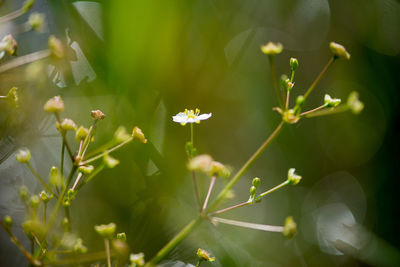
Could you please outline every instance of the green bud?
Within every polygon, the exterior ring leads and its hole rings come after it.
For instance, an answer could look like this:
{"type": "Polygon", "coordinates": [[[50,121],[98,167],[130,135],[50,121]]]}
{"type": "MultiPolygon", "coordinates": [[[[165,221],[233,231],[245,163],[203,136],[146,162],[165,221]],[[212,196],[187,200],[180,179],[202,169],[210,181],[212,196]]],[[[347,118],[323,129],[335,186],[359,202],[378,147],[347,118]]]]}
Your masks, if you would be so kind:
{"type": "Polygon", "coordinates": [[[331,42],[329,46],[331,51],[334,55],[335,57],[339,58],[343,58],[347,60],[351,59],[350,58],[350,55],[343,46],[337,43],[333,42],[331,42]]]}
{"type": "Polygon", "coordinates": [[[200,248],[197,251],[197,255],[200,261],[207,261],[211,262],[215,261],[215,257],[211,257],[209,253],[205,250],[200,248]]]}
{"type": "Polygon", "coordinates": [[[21,199],[24,201],[26,201],[28,197],[28,190],[26,186],[21,186],[19,190],[19,194],[21,199]]]}
{"type": "Polygon", "coordinates": [[[80,126],[76,131],[75,139],[79,142],[79,141],[84,140],[87,136],[89,132],[89,130],[88,129],[83,127],[84,126],[80,126]]]}
{"type": "Polygon", "coordinates": [[[257,188],[260,186],[261,182],[260,178],[256,177],[254,179],[253,177],[252,184],[253,186],[257,188]]]}
{"type": "Polygon", "coordinates": [[[63,58],[65,54],[64,48],[62,42],[54,36],[52,34],[49,38],[48,42],[49,48],[53,57],[60,59],[63,58]]]}
{"type": "Polygon", "coordinates": [[[253,198],[256,193],[257,189],[255,186],[251,186],[250,189],[250,193],[253,198]]]}
{"type": "Polygon", "coordinates": [[[114,158],[107,154],[105,156],[104,154],[103,160],[104,158],[104,162],[106,166],[106,167],[111,168],[113,168],[121,162],[119,160],[114,158]]]}
{"type": "Polygon", "coordinates": [[[294,185],[298,184],[301,181],[302,177],[296,174],[295,173],[295,168],[290,168],[288,172],[287,182],[288,180],[289,184],[294,185]]]}
{"type": "Polygon", "coordinates": [[[285,223],[283,231],[283,234],[285,237],[290,239],[291,238],[296,234],[297,230],[297,226],[295,222],[294,221],[292,216],[290,216],[285,219],[285,223]]]}
{"type": "Polygon", "coordinates": [[[109,239],[113,238],[113,236],[115,232],[116,228],[116,224],[114,223],[110,223],[106,225],[104,224],[100,225],[96,225],[94,228],[97,233],[103,237],[109,239]]]}
{"type": "Polygon", "coordinates": [[[325,94],[324,98],[324,102],[327,107],[334,107],[338,106],[341,102],[341,99],[337,98],[331,98],[330,95],[326,94],[325,94]]]}
{"type": "Polygon", "coordinates": [[[32,195],[29,201],[29,203],[31,207],[33,210],[37,210],[39,206],[40,202],[40,200],[38,196],[36,195],[32,195]]]}
{"type": "Polygon", "coordinates": [[[280,54],[282,52],[283,48],[282,44],[278,43],[268,42],[268,43],[262,46],[261,45],[261,50],[264,54],[269,55],[273,55],[280,54]]]}
{"type": "Polygon", "coordinates": [[[121,143],[127,140],[131,137],[124,126],[121,126],[115,131],[114,135],[114,139],[119,143],[121,143]]]}
{"type": "Polygon", "coordinates": [[[47,194],[47,192],[43,190],[39,195],[41,200],[45,203],[48,203],[53,197],[53,195],[51,194],[47,194]]]}
{"type": "Polygon", "coordinates": [[[290,66],[292,71],[296,71],[299,65],[299,63],[297,59],[295,58],[290,58],[290,66]]]}
{"type": "Polygon", "coordinates": [[[292,88],[294,84],[290,82],[290,79],[286,76],[288,75],[283,74],[280,79],[280,84],[283,90],[288,90],[289,92],[292,88]]]}
{"type": "Polygon", "coordinates": [[[15,106],[17,109],[19,106],[19,99],[17,91],[19,89],[16,87],[12,87],[9,91],[7,95],[7,99],[9,100],[11,104],[15,106]]]}
{"type": "Polygon", "coordinates": [[[74,252],[81,253],[86,253],[88,249],[87,248],[87,247],[83,245],[83,242],[81,238],[78,238],[75,243],[73,248],[74,252]]]}
{"type": "Polygon", "coordinates": [[[45,18],[44,14],[34,12],[29,16],[28,23],[29,27],[33,30],[37,32],[42,32],[44,27],[44,22],[45,18]]]}
{"type": "Polygon", "coordinates": [[[94,168],[94,166],[90,165],[85,165],[87,166],[81,165],[83,166],[79,166],[79,171],[83,173],[84,174],[89,174],[93,172],[94,168]]]}
{"type": "Polygon", "coordinates": [[[64,131],[72,131],[77,129],[77,126],[73,120],[66,118],[61,122],[61,126],[60,124],[59,129],[63,130],[64,131]]]}
{"type": "Polygon", "coordinates": [[[25,234],[29,239],[34,239],[33,234],[40,240],[42,240],[44,238],[46,231],[46,226],[42,224],[42,223],[36,220],[28,220],[24,222],[21,225],[25,234]]]}
{"type": "Polygon", "coordinates": [[[91,115],[93,119],[98,120],[103,120],[105,118],[105,114],[102,111],[98,110],[93,110],[92,112],[91,110],[91,115]]]}
{"type": "Polygon", "coordinates": [[[64,217],[62,221],[62,227],[65,232],[68,232],[70,228],[70,223],[68,219],[69,218],[64,217]]]}
{"type": "Polygon", "coordinates": [[[16,159],[17,161],[21,163],[28,163],[30,161],[31,157],[31,153],[29,149],[21,149],[17,152],[16,159]]]}
{"type": "Polygon", "coordinates": [[[145,136],[142,131],[139,127],[135,126],[133,129],[132,134],[133,137],[137,139],[141,142],[143,143],[147,143],[148,140],[145,137],[145,136]]]}
{"type": "Polygon", "coordinates": [[[296,99],[296,105],[299,105],[297,106],[302,107],[305,102],[305,99],[303,95],[299,95],[296,99]]]}
{"type": "Polygon", "coordinates": [[[129,257],[131,265],[129,266],[136,267],[141,267],[145,265],[145,261],[144,258],[145,257],[144,253],[139,253],[137,254],[130,254],[130,257],[129,257]]]}
{"type": "Polygon", "coordinates": [[[58,168],[54,166],[52,166],[50,170],[49,179],[50,181],[50,185],[56,186],[60,186],[61,184],[61,177],[58,168]]]}
{"type": "Polygon", "coordinates": [[[13,222],[12,218],[8,215],[6,215],[3,220],[4,224],[9,228],[11,228],[13,224],[13,222]]]}
{"type": "Polygon", "coordinates": [[[358,114],[362,111],[364,107],[364,103],[359,100],[359,96],[358,92],[354,91],[350,93],[347,100],[347,104],[350,109],[351,109],[354,114],[358,114]]]}
{"type": "Polygon", "coordinates": [[[125,241],[127,240],[126,233],[124,232],[120,232],[122,233],[117,233],[116,238],[120,240],[125,241]]]}
{"type": "Polygon", "coordinates": [[[59,96],[54,96],[54,97],[50,99],[46,102],[44,106],[44,110],[45,112],[54,113],[58,113],[64,110],[64,103],[61,97],[59,96]]]}
{"type": "Polygon", "coordinates": [[[35,2],[35,0],[26,0],[23,5],[22,9],[24,13],[28,12],[31,9],[35,2]]]}

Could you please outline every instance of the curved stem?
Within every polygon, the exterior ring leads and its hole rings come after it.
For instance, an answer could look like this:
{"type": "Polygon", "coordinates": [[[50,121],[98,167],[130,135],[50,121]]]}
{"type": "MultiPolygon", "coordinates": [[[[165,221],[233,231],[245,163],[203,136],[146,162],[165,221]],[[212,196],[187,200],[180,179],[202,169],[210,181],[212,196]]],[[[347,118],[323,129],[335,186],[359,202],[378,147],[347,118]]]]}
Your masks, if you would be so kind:
{"type": "Polygon", "coordinates": [[[335,60],[337,58],[333,57],[332,57],[325,66],[317,77],[308,89],[304,95],[305,100],[312,91],[324,75],[335,60]]]}
{"type": "Polygon", "coordinates": [[[0,18],[0,24],[10,21],[17,18],[22,15],[26,13],[25,12],[23,8],[19,8],[21,9],[16,10],[1,17],[0,18]]]}
{"type": "Polygon", "coordinates": [[[47,50],[43,50],[32,53],[27,55],[21,56],[8,62],[1,65],[0,66],[0,73],[4,72],[17,67],[45,58],[51,55],[51,54],[50,50],[46,49],[47,50]]]}

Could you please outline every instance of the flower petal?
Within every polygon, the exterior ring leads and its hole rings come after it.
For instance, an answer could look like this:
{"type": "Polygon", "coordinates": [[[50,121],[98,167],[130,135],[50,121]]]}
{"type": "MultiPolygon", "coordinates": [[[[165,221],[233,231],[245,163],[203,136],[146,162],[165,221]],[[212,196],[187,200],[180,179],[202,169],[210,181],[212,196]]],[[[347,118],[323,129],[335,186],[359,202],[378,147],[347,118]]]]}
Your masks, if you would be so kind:
{"type": "Polygon", "coordinates": [[[197,117],[198,120],[205,120],[211,117],[212,115],[212,113],[208,113],[210,114],[202,114],[198,116],[197,117]]]}

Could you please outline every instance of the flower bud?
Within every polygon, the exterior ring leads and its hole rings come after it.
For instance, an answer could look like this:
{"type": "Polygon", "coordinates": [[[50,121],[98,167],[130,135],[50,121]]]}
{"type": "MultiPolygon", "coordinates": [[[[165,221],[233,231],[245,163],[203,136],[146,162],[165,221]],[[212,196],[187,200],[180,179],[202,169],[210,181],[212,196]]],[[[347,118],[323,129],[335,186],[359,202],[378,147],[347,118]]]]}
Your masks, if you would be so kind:
{"type": "Polygon", "coordinates": [[[73,120],[67,118],[63,119],[63,120],[59,126],[59,130],[60,129],[64,131],[72,131],[77,129],[77,126],[73,120]]]}
{"type": "Polygon", "coordinates": [[[2,46],[2,50],[8,54],[11,55],[15,55],[18,45],[16,41],[12,35],[10,34],[4,37],[1,42],[2,46]]]}
{"type": "Polygon", "coordinates": [[[103,120],[105,118],[105,114],[102,111],[98,110],[93,110],[92,112],[91,110],[91,115],[93,119],[98,120],[103,120]]]}
{"type": "Polygon", "coordinates": [[[350,58],[350,55],[343,46],[337,43],[333,42],[331,42],[329,46],[331,51],[334,55],[335,57],[339,58],[343,58],[347,60],[351,59],[350,58]]]}
{"type": "Polygon", "coordinates": [[[28,197],[28,190],[26,186],[21,186],[19,190],[19,194],[21,199],[24,201],[26,201],[28,197]]]}
{"type": "Polygon", "coordinates": [[[99,225],[95,225],[94,229],[95,229],[96,232],[103,237],[109,239],[113,238],[113,236],[115,232],[116,228],[116,224],[114,223],[110,223],[106,225],[105,224],[99,225]]]}
{"type": "Polygon", "coordinates": [[[202,154],[195,157],[190,160],[187,166],[188,169],[192,171],[199,171],[209,174],[212,169],[212,165],[213,161],[212,157],[206,154],[202,154]]]}
{"type": "Polygon", "coordinates": [[[52,166],[50,170],[49,178],[50,184],[50,185],[59,186],[61,185],[61,177],[58,168],[54,166],[52,166]]]}
{"type": "Polygon", "coordinates": [[[147,138],[146,140],[145,136],[142,131],[139,127],[135,126],[133,129],[132,134],[133,137],[138,139],[139,141],[143,143],[147,143],[147,138]]]}
{"type": "Polygon", "coordinates": [[[362,111],[364,107],[364,103],[359,100],[359,96],[358,92],[354,91],[350,93],[347,100],[347,104],[350,109],[351,109],[354,114],[358,114],[362,111]]]}
{"type": "Polygon", "coordinates": [[[79,253],[86,253],[88,249],[87,248],[87,247],[83,245],[83,242],[81,238],[78,238],[76,241],[75,245],[74,243],[73,251],[79,253]]]}
{"type": "Polygon", "coordinates": [[[296,99],[296,105],[299,105],[297,106],[302,107],[303,103],[304,105],[305,99],[303,95],[299,95],[296,99]]]}
{"type": "Polygon", "coordinates": [[[29,149],[21,149],[17,152],[16,159],[17,161],[21,163],[28,163],[30,161],[31,157],[31,153],[29,149]]]}
{"type": "Polygon", "coordinates": [[[17,108],[19,107],[19,98],[17,92],[18,88],[16,87],[12,87],[9,91],[7,95],[7,98],[11,103],[13,105],[17,108]]]}
{"type": "Polygon", "coordinates": [[[283,48],[282,44],[278,43],[268,42],[268,43],[262,46],[261,45],[261,50],[264,54],[268,55],[272,55],[279,54],[282,52],[283,48]]]}
{"type": "Polygon", "coordinates": [[[253,198],[255,196],[257,189],[255,186],[251,186],[250,189],[250,194],[253,198]]]}
{"type": "Polygon", "coordinates": [[[331,98],[330,95],[326,94],[325,94],[324,98],[324,102],[327,107],[334,107],[338,106],[341,102],[341,99],[337,98],[331,98]]]}
{"type": "Polygon", "coordinates": [[[37,195],[32,195],[29,201],[29,203],[32,209],[36,211],[38,208],[40,203],[40,199],[39,198],[37,195]]]}
{"type": "Polygon", "coordinates": [[[58,113],[64,110],[64,103],[61,97],[59,96],[54,96],[54,97],[50,99],[46,102],[44,106],[44,110],[45,112],[54,113],[58,113]]]}
{"type": "Polygon", "coordinates": [[[208,175],[211,176],[215,175],[221,177],[228,178],[230,175],[230,170],[225,166],[221,163],[216,161],[213,161],[211,164],[211,169],[208,175]]]}
{"type": "Polygon", "coordinates": [[[79,142],[79,141],[84,140],[87,136],[89,132],[89,130],[88,129],[83,127],[84,126],[80,126],[76,131],[75,139],[79,142]]]}
{"type": "Polygon", "coordinates": [[[210,256],[210,255],[207,251],[200,248],[199,248],[197,252],[197,255],[200,261],[208,261],[212,262],[215,261],[215,258],[210,256]]]}
{"type": "Polygon", "coordinates": [[[63,58],[65,54],[63,45],[61,41],[54,36],[52,34],[49,38],[48,42],[49,48],[53,57],[60,59],[63,58]]]}
{"type": "Polygon", "coordinates": [[[23,5],[22,9],[24,13],[28,12],[31,9],[35,2],[35,0],[26,0],[23,5]]]}
{"type": "Polygon", "coordinates": [[[116,238],[120,240],[125,241],[127,240],[126,233],[124,232],[120,232],[122,233],[117,233],[116,238]]]}
{"type": "Polygon", "coordinates": [[[282,119],[286,122],[290,124],[294,124],[298,122],[300,118],[295,112],[294,109],[288,109],[290,110],[285,110],[282,115],[282,119]]]}
{"type": "Polygon", "coordinates": [[[297,226],[295,222],[294,221],[292,216],[290,216],[285,219],[285,223],[283,231],[283,234],[285,237],[290,239],[291,238],[296,234],[297,230],[297,226]]]}
{"type": "Polygon", "coordinates": [[[130,255],[129,259],[131,264],[130,266],[139,267],[141,267],[145,265],[145,261],[144,258],[145,257],[144,253],[139,253],[137,254],[130,254],[130,255]]]}
{"type": "Polygon", "coordinates": [[[43,240],[44,237],[46,232],[46,227],[40,222],[36,220],[28,220],[24,222],[21,225],[25,234],[29,239],[33,239],[35,235],[39,240],[43,240]]]}
{"type": "Polygon", "coordinates": [[[288,180],[289,184],[294,185],[298,184],[301,181],[302,177],[296,174],[295,173],[295,168],[290,168],[288,172],[287,182],[288,180]]]}
{"type": "Polygon", "coordinates": [[[107,154],[105,156],[104,154],[103,160],[104,158],[104,162],[106,166],[106,167],[111,168],[113,168],[119,164],[120,162],[119,160],[112,157],[107,154]]]}
{"type": "Polygon", "coordinates": [[[29,28],[37,32],[42,32],[44,27],[44,22],[45,18],[44,14],[33,12],[29,17],[28,22],[29,28]]]}
{"type": "Polygon", "coordinates": [[[9,228],[11,228],[13,224],[13,222],[12,218],[8,215],[6,215],[3,220],[4,224],[9,228]]]}
{"type": "Polygon", "coordinates": [[[39,195],[40,198],[45,204],[49,202],[53,197],[53,195],[51,194],[47,194],[47,192],[43,190],[39,195]]]}
{"type": "Polygon", "coordinates": [[[93,172],[94,168],[94,166],[92,165],[88,165],[86,166],[83,165],[79,166],[79,171],[83,173],[84,174],[89,174],[93,172]]]}
{"type": "Polygon", "coordinates": [[[256,177],[254,179],[253,177],[252,184],[253,186],[257,188],[260,186],[261,182],[260,178],[256,177]]]}
{"type": "Polygon", "coordinates": [[[131,137],[124,126],[121,126],[115,131],[114,135],[114,139],[119,143],[121,143],[127,140],[131,137]]]}
{"type": "Polygon", "coordinates": [[[293,72],[296,71],[299,65],[299,63],[297,59],[298,58],[290,58],[290,65],[291,69],[293,72]]]}

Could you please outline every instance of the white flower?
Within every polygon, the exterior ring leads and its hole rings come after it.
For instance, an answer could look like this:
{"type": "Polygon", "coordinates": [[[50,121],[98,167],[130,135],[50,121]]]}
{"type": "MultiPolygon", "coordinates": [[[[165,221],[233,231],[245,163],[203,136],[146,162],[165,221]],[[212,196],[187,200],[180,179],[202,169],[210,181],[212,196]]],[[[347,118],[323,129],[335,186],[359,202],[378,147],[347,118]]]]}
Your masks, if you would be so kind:
{"type": "Polygon", "coordinates": [[[174,122],[181,123],[179,124],[184,125],[187,123],[200,123],[201,120],[205,120],[211,117],[212,115],[212,113],[207,114],[203,114],[199,115],[200,111],[201,110],[197,109],[194,111],[185,109],[185,111],[183,112],[181,112],[176,115],[172,117],[174,122]]]}

